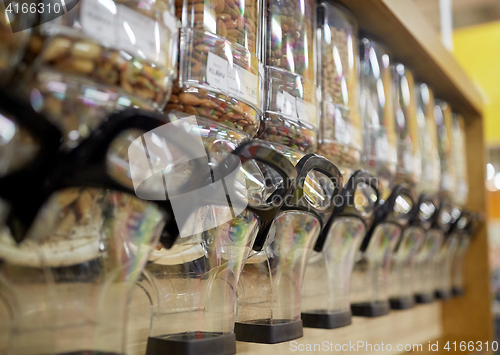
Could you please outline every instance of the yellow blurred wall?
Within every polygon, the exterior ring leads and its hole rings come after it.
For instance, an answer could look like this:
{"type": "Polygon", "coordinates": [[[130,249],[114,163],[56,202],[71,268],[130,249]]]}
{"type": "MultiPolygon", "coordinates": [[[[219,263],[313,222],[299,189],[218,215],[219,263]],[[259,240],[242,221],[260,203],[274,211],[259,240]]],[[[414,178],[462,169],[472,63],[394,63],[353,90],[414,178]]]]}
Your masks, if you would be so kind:
{"type": "Polygon", "coordinates": [[[485,106],[484,109],[484,124],[486,144],[490,146],[500,146],[500,21],[496,22],[462,29],[454,31],[454,55],[477,87],[483,93],[485,106]]]}

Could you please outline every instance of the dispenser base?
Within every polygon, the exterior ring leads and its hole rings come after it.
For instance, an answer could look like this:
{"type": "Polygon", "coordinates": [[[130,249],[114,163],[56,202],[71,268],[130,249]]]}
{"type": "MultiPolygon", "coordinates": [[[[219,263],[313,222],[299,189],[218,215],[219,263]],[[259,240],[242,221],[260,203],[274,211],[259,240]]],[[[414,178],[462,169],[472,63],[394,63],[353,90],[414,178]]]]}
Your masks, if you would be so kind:
{"type": "Polygon", "coordinates": [[[435,298],[433,294],[431,293],[426,293],[424,294],[419,294],[415,295],[415,299],[416,303],[421,304],[428,304],[434,302],[435,298]]]}
{"type": "Polygon", "coordinates": [[[273,344],[290,341],[299,338],[303,336],[303,327],[302,320],[295,321],[281,320],[274,320],[272,325],[270,319],[263,319],[261,320],[255,320],[244,323],[235,322],[235,328],[236,340],[238,341],[268,344],[273,344]]]}
{"type": "Polygon", "coordinates": [[[183,333],[154,337],[149,337],[146,351],[146,355],[196,355],[200,354],[209,355],[232,355],[236,354],[236,342],[234,334],[227,334],[212,332],[188,332],[183,333]]]}
{"type": "Polygon", "coordinates": [[[390,312],[390,305],[389,301],[377,301],[379,302],[367,303],[361,303],[351,304],[351,308],[353,316],[372,317],[377,317],[389,314],[390,312]]]}
{"type": "Polygon", "coordinates": [[[465,290],[464,288],[460,288],[454,287],[452,290],[452,292],[453,296],[460,297],[464,295],[465,295],[465,290]]]}
{"type": "Polygon", "coordinates": [[[404,310],[413,308],[415,303],[414,298],[415,297],[408,296],[406,297],[396,298],[392,298],[390,299],[390,303],[391,309],[398,310],[404,310]]]}
{"type": "Polygon", "coordinates": [[[306,313],[301,313],[302,322],[304,327],[312,328],[329,329],[333,329],[343,327],[352,324],[352,315],[351,311],[340,312],[334,313],[329,313],[325,310],[319,310],[306,313]]]}
{"type": "Polygon", "coordinates": [[[436,290],[435,293],[435,297],[440,300],[447,300],[451,298],[452,296],[452,291],[450,290],[436,290]]]}

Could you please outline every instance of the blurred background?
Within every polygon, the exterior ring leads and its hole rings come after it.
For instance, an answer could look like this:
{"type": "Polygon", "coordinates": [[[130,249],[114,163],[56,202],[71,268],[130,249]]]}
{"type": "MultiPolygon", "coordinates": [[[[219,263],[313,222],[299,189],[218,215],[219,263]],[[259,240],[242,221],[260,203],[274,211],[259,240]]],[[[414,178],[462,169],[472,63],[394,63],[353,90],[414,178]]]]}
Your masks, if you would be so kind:
{"type": "Polygon", "coordinates": [[[434,28],[441,33],[443,42],[453,54],[482,94],[484,103],[484,132],[487,162],[487,179],[486,183],[488,204],[489,260],[491,269],[492,305],[497,321],[497,335],[499,330],[500,308],[500,84],[499,80],[500,76],[500,0],[414,0],[434,28]]]}

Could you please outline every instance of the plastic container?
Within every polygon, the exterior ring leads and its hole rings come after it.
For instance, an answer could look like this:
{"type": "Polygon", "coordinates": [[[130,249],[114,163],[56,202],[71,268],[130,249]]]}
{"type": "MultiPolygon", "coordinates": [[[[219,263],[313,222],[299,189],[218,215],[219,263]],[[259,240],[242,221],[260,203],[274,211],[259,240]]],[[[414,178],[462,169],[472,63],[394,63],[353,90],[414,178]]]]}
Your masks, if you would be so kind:
{"type": "Polygon", "coordinates": [[[378,192],[375,178],[364,172],[358,170],[344,187],[341,196],[341,204],[336,206],[332,216],[324,228],[309,259],[308,266],[304,278],[302,292],[301,317],[305,327],[329,329],[337,328],[351,324],[350,294],[351,276],[356,256],[363,238],[366,232],[366,225],[370,224],[373,211],[378,202],[378,192]]]}
{"type": "MultiPolygon", "coordinates": [[[[27,63],[29,67],[24,76],[25,87],[35,109],[47,113],[50,120],[62,124],[69,147],[73,147],[80,137],[86,137],[94,127],[96,122],[100,123],[111,113],[127,107],[140,107],[144,109],[161,109],[166,105],[177,70],[177,21],[173,15],[174,11],[173,3],[166,0],[145,4],[137,2],[114,1],[104,4],[96,0],[83,0],[67,13],[40,26],[30,44],[30,58],[35,61],[27,63]]],[[[43,4],[56,8],[59,4],[46,0],[43,4]]],[[[53,16],[46,12],[40,16],[42,21],[46,20],[45,16],[53,16]]]]}
{"type": "Polygon", "coordinates": [[[68,353],[85,350],[94,351],[104,351],[115,354],[125,354],[123,333],[125,329],[128,292],[134,284],[146,262],[149,246],[157,243],[165,217],[157,207],[125,194],[111,193],[95,189],[67,189],[54,194],[41,211],[27,237],[20,246],[3,237],[1,258],[7,262],[5,273],[19,283],[15,272],[27,277],[27,283],[20,285],[20,289],[7,288],[10,292],[24,294],[27,300],[16,300],[23,306],[15,316],[21,319],[12,328],[10,348],[13,352],[27,354],[68,353]],[[32,275],[44,275],[49,282],[46,287],[31,279],[32,275]],[[43,323],[45,313],[49,313],[50,325],[43,323]],[[26,308],[33,301],[34,309],[26,308]],[[28,295],[35,292],[40,295],[28,295]]]}
{"type": "Polygon", "coordinates": [[[417,261],[417,256],[420,249],[425,240],[425,236],[426,232],[422,227],[412,226],[405,229],[399,242],[394,251],[391,269],[389,284],[390,290],[389,290],[391,309],[408,309],[414,307],[415,273],[415,269],[417,261]]]}
{"type": "MultiPolygon", "coordinates": [[[[172,245],[175,237],[164,231],[165,222],[172,219],[169,202],[147,202],[135,197],[147,191],[151,194],[156,192],[149,179],[141,182],[135,191],[138,162],[128,148],[142,147],[144,156],[143,137],[148,146],[149,160],[141,162],[157,169],[164,163],[172,163],[173,169],[177,169],[178,158],[192,152],[193,140],[178,128],[165,131],[165,121],[157,119],[162,116],[128,111],[120,115],[115,115],[99,127],[99,133],[93,134],[73,151],[57,161],[56,169],[50,172],[50,183],[42,195],[50,197],[43,203],[20,245],[4,238],[0,254],[7,277],[14,279],[5,288],[10,295],[19,291],[11,287],[19,282],[25,288],[36,287],[30,292],[23,290],[28,299],[17,299],[21,309],[11,328],[11,353],[34,354],[89,352],[115,354],[125,354],[128,303],[130,294],[146,263],[151,250],[160,242],[165,246],[172,245]],[[39,313],[43,316],[48,313],[50,324],[36,322],[39,313]],[[160,147],[171,153],[168,157],[156,155],[160,147]],[[155,128],[155,141],[143,132],[155,128]],[[38,276],[31,281],[31,275],[41,275],[50,281],[45,285],[38,276]],[[51,295],[49,300],[42,298],[47,294],[51,295]],[[26,283],[23,275],[29,276],[26,283]],[[9,269],[12,264],[17,269],[9,269]],[[166,132],[172,135],[161,135],[166,132]]],[[[39,194],[33,194],[32,200],[23,202],[26,206],[25,210],[14,209],[20,221],[26,221],[29,212],[39,200],[39,194]]],[[[39,179],[46,183],[46,174],[31,175],[32,180],[39,179]]],[[[191,162],[192,171],[200,172],[199,162],[191,162]]],[[[160,185],[165,200],[163,180],[160,185]]],[[[35,167],[44,173],[43,166],[35,167]]],[[[167,182],[169,174],[162,174],[167,182]]]]}
{"type": "Polygon", "coordinates": [[[26,30],[14,33],[11,26],[11,22],[15,26],[21,26],[25,25],[23,22],[33,21],[27,14],[24,14],[22,19],[18,16],[16,16],[14,11],[6,12],[5,3],[1,2],[0,6],[0,31],[0,85],[6,85],[12,77],[16,70],[17,66],[21,59],[26,46],[28,43],[30,34],[30,30],[26,30]]]}
{"type": "Polygon", "coordinates": [[[120,111],[126,108],[139,108],[149,110],[155,110],[151,104],[138,98],[114,90],[105,85],[99,85],[89,79],[61,73],[55,71],[42,69],[36,73],[36,86],[31,89],[30,96],[32,106],[51,120],[63,133],[63,149],[68,150],[75,148],[97,128],[100,124],[106,120],[110,113],[120,111]]]}
{"type": "Polygon", "coordinates": [[[324,156],[337,165],[342,172],[345,179],[349,178],[360,165],[362,145],[362,139],[361,135],[362,125],[359,113],[359,79],[358,72],[359,58],[357,42],[358,34],[358,25],[353,16],[341,6],[328,2],[320,2],[317,9],[318,32],[318,72],[317,77],[318,85],[321,89],[321,100],[319,106],[320,135],[317,153],[324,156]]]}
{"type": "Polygon", "coordinates": [[[466,204],[468,196],[468,189],[467,161],[465,141],[464,122],[462,117],[454,114],[453,117],[452,131],[453,139],[453,163],[455,167],[455,173],[456,179],[455,192],[453,195],[453,203],[459,208],[463,207],[466,204]]]}
{"type": "Polygon", "coordinates": [[[421,154],[421,177],[419,182],[416,187],[416,191],[420,194],[424,193],[432,195],[436,195],[439,191],[441,176],[440,164],[438,148],[438,142],[437,131],[434,116],[434,112],[435,104],[433,91],[424,83],[420,83],[416,85],[415,90],[417,94],[417,112],[418,132],[421,154]]]}
{"type": "Polygon", "coordinates": [[[394,93],[394,105],[397,136],[397,152],[398,158],[396,180],[397,183],[404,183],[414,188],[420,180],[421,176],[421,159],[420,142],[418,134],[417,111],[417,96],[415,90],[415,83],[413,73],[404,64],[397,63],[392,66],[392,72],[394,84],[393,95],[394,93]]]}
{"type": "MultiPolygon", "coordinates": [[[[252,137],[257,131],[259,126],[262,91],[258,57],[244,47],[221,36],[194,28],[187,27],[182,29],[179,74],[179,79],[167,108],[181,111],[206,117],[232,128],[243,131],[252,137]]],[[[202,2],[194,6],[203,6],[202,2]]]]}
{"type": "Polygon", "coordinates": [[[433,301],[435,296],[434,293],[435,290],[434,285],[434,261],[441,247],[444,240],[444,235],[442,231],[438,229],[432,229],[426,232],[425,239],[417,255],[417,259],[415,269],[415,280],[414,287],[415,299],[417,303],[429,303],[433,301]]]}
{"type": "Polygon", "coordinates": [[[437,126],[438,144],[438,150],[440,161],[441,175],[441,179],[439,192],[441,197],[445,199],[451,199],[456,190],[456,181],[455,168],[453,158],[453,139],[452,126],[453,114],[449,105],[445,102],[440,100],[436,100],[436,105],[434,111],[435,121],[437,126]]]}
{"type": "Polygon", "coordinates": [[[268,227],[281,205],[271,205],[267,198],[279,197],[281,202],[290,189],[286,188],[277,191],[277,187],[289,186],[288,179],[295,180],[296,172],[286,158],[269,146],[260,142],[249,142],[241,145],[216,166],[224,168],[234,156],[240,157],[241,163],[233,175],[222,176],[216,167],[206,177],[211,181],[213,176],[221,176],[225,181],[213,195],[213,200],[192,209],[187,201],[203,193],[202,188],[181,196],[185,211],[189,211],[189,217],[181,224],[176,210],[176,218],[180,237],[170,250],[159,247],[150,256],[146,276],[143,285],[153,301],[153,313],[152,324],[146,354],[155,354],[177,351],[187,354],[234,354],[236,350],[234,330],[236,298],[236,287],[244,264],[253,246],[260,229],[268,227]],[[242,199],[246,199],[246,204],[240,204],[242,199]]]}
{"type": "Polygon", "coordinates": [[[276,0],[265,1],[264,42],[263,62],[265,67],[265,83],[263,109],[264,113],[258,137],[271,142],[283,144],[310,154],[316,150],[318,135],[317,103],[316,99],[315,44],[316,5],[314,0],[301,1],[293,0],[288,1],[276,0]]]}
{"type": "Polygon", "coordinates": [[[400,240],[405,226],[410,216],[414,204],[411,190],[401,185],[397,185],[389,197],[383,204],[379,204],[375,213],[375,218],[370,228],[364,237],[357,256],[353,271],[351,293],[351,308],[354,315],[369,317],[378,317],[390,312],[389,291],[389,280],[394,251],[400,240]]]}
{"type": "Polygon", "coordinates": [[[360,45],[360,111],[361,119],[364,123],[363,132],[363,147],[362,162],[363,168],[367,170],[373,175],[379,178],[379,187],[382,199],[387,198],[396,175],[397,159],[397,140],[394,115],[392,87],[392,76],[390,68],[390,56],[388,51],[382,43],[363,36],[360,45]]]}
{"type": "Polygon", "coordinates": [[[180,55],[179,79],[168,107],[174,109],[206,117],[232,128],[243,131],[253,137],[258,130],[260,118],[262,90],[261,86],[262,76],[259,64],[261,40],[261,3],[256,0],[185,0],[176,2],[176,13],[182,24],[180,55]]]}
{"type": "Polygon", "coordinates": [[[309,257],[323,225],[333,209],[333,199],[339,191],[340,172],[325,158],[307,155],[297,164],[298,180],[290,199],[275,218],[267,234],[257,241],[252,252],[243,268],[237,293],[238,297],[237,323],[235,329],[237,340],[242,341],[271,344],[289,341],[302,336],[301,307],[301,295],[302,281],[309,257]]]}

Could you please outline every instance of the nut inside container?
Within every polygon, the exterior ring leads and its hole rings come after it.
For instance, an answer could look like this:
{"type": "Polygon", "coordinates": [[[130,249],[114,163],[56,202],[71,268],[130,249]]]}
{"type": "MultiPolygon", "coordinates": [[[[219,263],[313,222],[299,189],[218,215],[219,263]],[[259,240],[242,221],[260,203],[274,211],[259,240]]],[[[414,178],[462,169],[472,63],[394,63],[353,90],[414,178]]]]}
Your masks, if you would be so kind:
{"type": "Polygon", "coordinates": [[[318,148],[318,154],[325,156],[340,168],[345,178],[349,178],[353,171],[359,167],[361,158],[361,131],[362,127],[359,112],[359,90],[358,67],[359,56],[357,43],[358,27],[356,20],[347,10],[338,5],[324,2],[318,4],[318,30],[320,34],[318,38],[319,61],[318,68],[318,84],[321,88],[320,117],[320,140],[318,148]]]}

